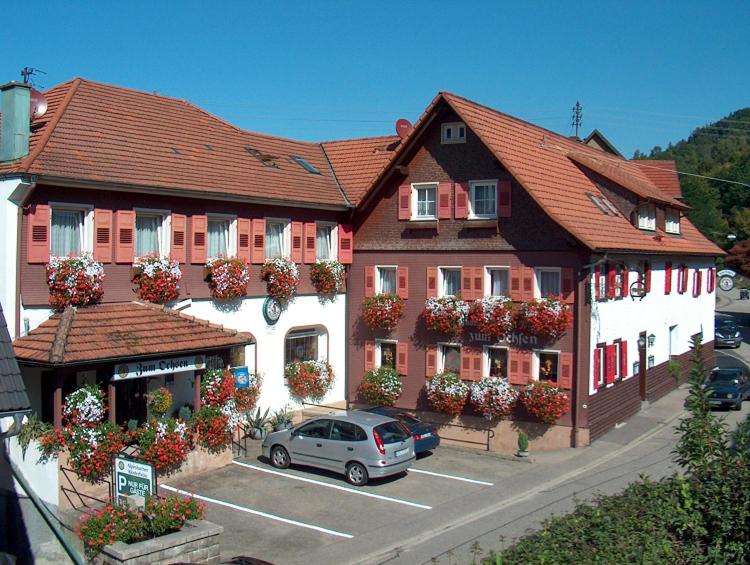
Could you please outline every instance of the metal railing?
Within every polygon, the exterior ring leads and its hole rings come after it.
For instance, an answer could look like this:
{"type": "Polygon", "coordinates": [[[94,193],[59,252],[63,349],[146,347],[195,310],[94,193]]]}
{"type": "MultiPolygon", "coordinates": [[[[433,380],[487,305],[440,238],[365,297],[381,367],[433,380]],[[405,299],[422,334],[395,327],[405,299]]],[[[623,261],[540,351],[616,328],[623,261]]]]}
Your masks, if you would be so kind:
{"type": "Polygon", "coordinates": [[[247,439],[249,435],[249,426],[241,422],[234,431],[232,435],[231,445],[233,453],[238,457],[246,457],[248,452],[247,443],[247,439]]]}
{"type": "Polygon", "coordinates": [[[441,438],[446,440],[460,442],[470,444],[483,446],[485,451],[490,451],[490,447],[491,439],[495,437],[495,433],[494,429],[477,427],[475,426],[468,426],[460,424],[444,423],[434,422],[427,420],[422,420],[423,422],[439,428],[445,427],[445,426],[469,430],[482,432],[486,434],[485,441],[480,441],[446,436],[441,433],[441,438]]]}

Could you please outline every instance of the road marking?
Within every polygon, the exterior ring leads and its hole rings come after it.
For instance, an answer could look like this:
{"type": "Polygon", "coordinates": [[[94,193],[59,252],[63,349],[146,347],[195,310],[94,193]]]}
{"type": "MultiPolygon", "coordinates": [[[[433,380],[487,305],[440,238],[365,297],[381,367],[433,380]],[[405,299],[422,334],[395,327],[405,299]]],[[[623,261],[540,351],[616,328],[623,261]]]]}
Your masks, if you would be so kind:
{"type": "Polygon", "coordinates": [[[494,483],[472,479],[451,475],[433,472],[420,469],[410,468],[408,472],[420,473],[433,476],[461,481],[470,483],[483,485],[490,486],[494,486],[494,483]]]}
{"type": "Polygon", "coordinates": [[[431,506],[421,504],[409,501],[372,493],[366,492],[359,490],[312,479],[261,467],[233,460],[232,463],[255,470],[313,484],[319,485],[337,490],[348,492],[368,497],[396,503],[427,510],[432,510],[431,506]]]}
{"type": "Polygon", "coordinates": [[[324,533],[348,539],[354,538],[353,535],[290,519],[263,512],[216,499],[185,491],[162,483],[159,487],[176,493],[223,506],[251,514],[288,524],[318,531],[324,533]]]}

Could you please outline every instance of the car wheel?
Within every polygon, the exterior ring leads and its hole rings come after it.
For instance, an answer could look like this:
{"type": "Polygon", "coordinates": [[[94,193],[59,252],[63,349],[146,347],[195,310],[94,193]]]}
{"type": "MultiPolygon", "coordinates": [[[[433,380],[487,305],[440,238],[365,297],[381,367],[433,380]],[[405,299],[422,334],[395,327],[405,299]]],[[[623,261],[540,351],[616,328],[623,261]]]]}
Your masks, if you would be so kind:
{"type": "Polygon", "coordinates": [[[369,477],[366,468],[361,463],[355,462],[349,464],[346,469],[346,478],[349,483],[355,486],[363,486],[367,484],[369,477]]]}
{"type": "Polygon", "coordinates": [[[741,410],[742,406],[742,401],[741,397],[738,401],[731,406],[731,409],[736,411],[741,410]]]}
{"type": "Polygon", "coordinates": [[[271,453],[271,462],[274,467],[284,469],[288,468],[290,465],[290,459],[289,455],[287,451],[284,447],[276,445],[272,448],[271,453]]]}

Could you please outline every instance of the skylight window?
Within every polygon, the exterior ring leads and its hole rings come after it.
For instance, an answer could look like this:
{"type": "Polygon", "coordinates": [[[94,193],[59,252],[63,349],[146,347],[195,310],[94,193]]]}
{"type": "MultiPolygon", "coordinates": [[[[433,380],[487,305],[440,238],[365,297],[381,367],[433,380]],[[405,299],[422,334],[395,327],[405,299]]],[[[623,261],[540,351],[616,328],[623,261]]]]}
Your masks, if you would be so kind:
{"type": "Polygon", "coordinates": [[[302,157],[294,155],[291,155],[289,158],[298,164],[308,172],[312,174],[321,175],[320,171],[310,163],[302,157]]]}
{"type": "Polygon", "coordinates": [[[599,197],[603,204],[609,209],[612,214],[616,216],[618,215],[618,211],[615,207],[606,197],[602,196],[599,197]]]}
{"type": "Polygon", "coordinates": [[[586,194],[590,199],[599,209],[604,215],[609,215],[608,209],[602,201],[605,200],[604,197],[598,197],[592,193],[588,192],[586,194]]]}
{"type": "Polygon", "coordinates": [[[262,163],[266,166],[270,168],[279,168],[279,165],[274,161],[279,157],[269,154],[265,154],[258,150],[250,146],[245,146],[245,150],[251,155],[255,157],[262,163]]]}

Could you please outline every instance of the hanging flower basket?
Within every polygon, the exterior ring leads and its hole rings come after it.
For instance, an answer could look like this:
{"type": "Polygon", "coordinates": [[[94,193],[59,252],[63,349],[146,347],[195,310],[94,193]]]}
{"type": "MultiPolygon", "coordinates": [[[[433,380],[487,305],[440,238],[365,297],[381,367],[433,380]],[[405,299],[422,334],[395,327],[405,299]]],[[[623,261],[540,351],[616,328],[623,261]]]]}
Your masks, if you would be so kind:
{"type": "Polygon", "coordinates": [[[62,258],[52,257],[46,267],[47,279],[50,292],[49,302],[54,309],[61,310],[68,306],[83,306],[98,302],[103,296],[102,284],[105,276],[102,264],[94,261],[90,254],[84,254],[79,256],[62,258]]]}
{"type": "Polygon", "coordinates": [[[229,419],[220,407],[210,405],[202,406],[195,416],[193,422],[193,430],[197,437],[197,443],[203,447],[211,453],[215,454],[223,452],[230,443],[231,437],[229,426],[229,419]]]}
{"type": "Polygon", "coordinates": [[[568,305],[564,304],[559,298],[550,296],[522,303],[516,313],[514,322],[516,331],[536,336],[543,341],[556,341],[562,337],[572,321],[573,317],[568,305]]]}
{"type": "Polygon", "coordinates": [[[345,266],[336,260],[319,260],[312,265],[310,273],[311,281],[316,290],[320,295],[327,296],[332,296],[342,291],[346,275],[345,266]]]}
{"type": "Polygon", "coordinates": [[[266,259],[262,266],[260,275],[262,280],[267,283],[267,294],[281,303],[285,303],[291,301],[296,293],[300,280],[298,267],[294,262],[287,258],[279,257],[281,258],[266,259]]]}
{"type": "Polygon", "coordinates": [[[358,390],[360,397],[366,402],[370,404],[382,406],[393,406],[400,396],[402,391],[402,384],[401,377],[397,371],[391,367],[386,366],[367,372],[358,390]]]}
{"type": "Polygon", "coordinates": [[[179,294],[179,282],[182,276],[178,261],[165,257],[161,257],[156,254],[150,254],[138,259],[135,265],[136,270],[131,282],[136,285],[139,298],[157,304],[163,304],[177,298],[179,294]]]}
{"type": "Polygon", "coordinates": [[[217,408],[222,415],[228,432],[233,432],[241,420],[241,412],[245,412],[254,406],[259,396],[262,379],[261,375],[257,373],[250,373],[249,378],[249,387],[244,389],[236,389],[236,379],[228,369],[208,369],[201,379],[201,401],[203,405],[217,408]]]}
{"type": "Polygon", "coordinates": [[[565,391],[556,387],[547,381],[537,381],[526,386],[521,393],[521,400],[529,414],[546,424],[553,424],[568,411],[568,397],[565,391]]]}
{"type": "Polygon", "coordinates": [[[464,382],[460,380],[458,375],[450,371],[443,371],[428,380],[425,386],[427,397],[431,405],[436,411],[448,414],[452,416],[458,416],[462,412],[469,393],[469,386],[464,382]]]}
{"type": "Polygon", "coordinates": [[[334,374],[332,368],[326,361],[312,361],[294,362],[287,365],[285,369],[285,375],[288,387],[292,396],[299,401],[321,401],[331,388],[334,380],[334,374]]]}
{"type": "Polygon", "coordinates": [[[511,332],[513,328],[513,303],[511,299],[506,297],[490,296],[475,301],[471,306],[469,317],[470,322],[475,325],[480,332],[488,335],[496,340],[511,332]]]}
{"type": "Polygon", "coordinates": [[[165,421],[153,419],[137,431],[137,440],[140,451],[140,457],[153,465],[158,473],[165,473],[179,469],[182,464],[186,459],[191,447],[192,435],[184,421],[171,418],[165,421]]]}
{"type": "Polygon", "coordinates": [[[224,258],[221,257],[208,260],[205,266],[211,295],[215,300],[231,300],[245,296],[246,294],[251,272],[248,264],[245,260],[237,258],[224,258]]]}
{"type": "Polygon", "coordinates": [[[405,302],[400,296],[393,294],[384,294],[380,293],[366,298],[363,304],[362,318],[370,329],[390,331],[394,329],[399,319],[403,316],[405,308],[405,302]]]}
{"type": "Polygon", "coordinates": [[[234,400],[238,411],[247,412],[255,407],[260,396],[262,381],[262,374],[255,372],[250,372],[248,378],[248,386],[245,388],[235,388],[234,395],[234,400]]]}
{"type": "Polygon", "coordinates": [[[157,419],[162,419],[168,413],[172,406],[173,399],[173,395],[167,388],[162,386],[151,393],[147,394],[147,406],[149,409],[152,416],[157,419]]]}
{"type": "Polygon", "coordinates": [[[507,379],[499,377],[484,377],[479,381],[474,383],[471,388],[470,399],[471,403],[477,412],[483,415],[486,419],[491,420],[497,418],[502,418],[509,415],[515,405],[518,398],[518,392],[512,387],[507,379]]]}
{"type": "Polygon", "coordinates": [[[468,319],[469,307],[467,303],[459,298],[455,297],[442,297],[438,298],[430,298],[426,300],[423,316],[428,329],[441,332],[451,338],[455,338],[459,336],[468,319]]]}
{"type": "Polygon", "coordinates": [[[94,385],[84,385],[66,396],[62,409],[62,417],[64,426],[87,427],[93,427],[102,422],[106,413],[106,407],[104,401],[104,394],[99,388],[94,385]]]}

